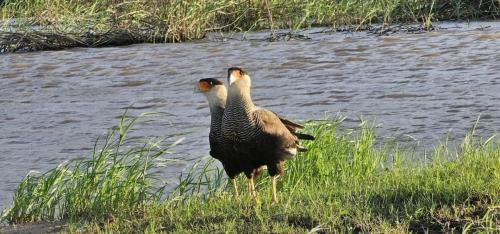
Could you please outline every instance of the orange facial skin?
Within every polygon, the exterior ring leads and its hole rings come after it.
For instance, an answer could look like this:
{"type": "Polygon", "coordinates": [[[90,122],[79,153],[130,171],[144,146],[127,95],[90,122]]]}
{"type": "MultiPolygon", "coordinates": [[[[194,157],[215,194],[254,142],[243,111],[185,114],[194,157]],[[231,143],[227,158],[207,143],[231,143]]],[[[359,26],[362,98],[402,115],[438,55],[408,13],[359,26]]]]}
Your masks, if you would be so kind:
{"type": "Polygon", "coordinates": [[[241,78],[241,74],[242,75],[240,71],[241,70],[233,70],[231,73],[232,76],[237,79],[241,78]]]}
{"type": "Polygon", "coordinates": [[[231,83],[241,79],[247,73],[240,68],[236,67],[232,67],[228,69],[228,82],[231,83]]]}
{"type": "Polygon", "coordinates": [[[200,81],[198,85],[199,91],[202,92],[208,92],[210,89],[210,84],[209,86],[208,82],[204,81],[200,81]]]}

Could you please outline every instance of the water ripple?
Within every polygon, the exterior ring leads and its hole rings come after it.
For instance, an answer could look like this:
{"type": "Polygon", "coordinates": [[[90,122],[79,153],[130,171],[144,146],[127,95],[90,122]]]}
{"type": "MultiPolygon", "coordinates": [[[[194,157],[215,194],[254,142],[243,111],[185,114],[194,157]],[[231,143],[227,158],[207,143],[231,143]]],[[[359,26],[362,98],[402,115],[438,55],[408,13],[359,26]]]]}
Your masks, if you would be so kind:
{"type": "MultiPolygon", "coordinates": [[[[0,168],[0,208],[6,207],[15,185],[30,169],[45,170],[67,160],[89,157],[95,139],[116,123],[126,108],[131,116],[145,111],[166,112],[170,114],[157,117],[158,122],[141,124],[133,136],[169,136],[180,138],[179,134],[187,133],[185,142],[174,149],[176,153],[169,156],[189,162],[208,155],[208,138],[209,111],[204,97],[192,91],[196,81],[202,78],[217,77],[225,81],[226,69],[231,66],[244,66],[253,77],[253,95],[257,103],[292,119],[321,119],[328,113],[339,113],[349,116],[344,123],[350,126],[358,125],[360,116],[374,118],[380,123],[379,134],[396,137],[409,135],[429,146],[453,132],[450,140],[459,138],[472,126],[477,116],[482,115],[481,126],[477,132],[484,135],[500,131],[500,108],[498,108],[500,84],[500,56],[496,49],[500,47],[500,23],[480,23],[492,25],[484,30],[474,30],[478,25],[459,25],[462,29],[445,30],[415,35],[402,33],[379,37],[362,33],[340,33],[314,34],[313,40],[276,43],[253,41],[204,42],[173,44],[148,44],[111,48],[79,48],[71,50],[2,55],[0,62],[0,168]]],[[[181,164],[166,170],[166,179],[173,179],[187,164],[181,164]]]]}

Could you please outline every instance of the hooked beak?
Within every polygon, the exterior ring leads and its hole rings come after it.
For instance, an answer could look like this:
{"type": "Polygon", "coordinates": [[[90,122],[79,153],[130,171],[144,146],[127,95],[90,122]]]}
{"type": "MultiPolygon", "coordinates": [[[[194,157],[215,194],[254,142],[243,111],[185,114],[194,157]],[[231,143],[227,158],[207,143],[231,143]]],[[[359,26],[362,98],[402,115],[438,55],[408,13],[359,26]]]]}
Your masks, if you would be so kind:
{"type": "Polygon", "coordinates": [[[236,77],[235,77],[231,74],[229,74],[228,77],[228,84],[231,85],[236,81],[236,77]]]}
{"type": "Polygon", "coordinates": [[[232,67],[228,69],[228,74],[227,78],[229,86],[230,86],[245,74],[245,72],[240,68],[236,67],[232,67]]]}
{"type": "Polygon", "coordinates": [[[197,83],[194,88],[193,93],[201,93],[200,88],[199,90],[199,86],[197,83]]]}

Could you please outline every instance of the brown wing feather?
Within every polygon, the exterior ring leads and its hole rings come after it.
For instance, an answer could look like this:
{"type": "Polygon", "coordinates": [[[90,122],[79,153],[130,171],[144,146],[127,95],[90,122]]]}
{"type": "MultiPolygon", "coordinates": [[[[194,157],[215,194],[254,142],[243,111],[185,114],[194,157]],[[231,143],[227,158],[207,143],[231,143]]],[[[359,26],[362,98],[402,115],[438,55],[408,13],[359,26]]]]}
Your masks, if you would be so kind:
{"type": "Polygon", "coordinates": [[[281,117],[277,115],[282,123],[290,130],[291,129],[295,130],[296,129],[304,129],[304,126],[291,121],[287,119],[281,117]]]}
{"type": "Polygon", "coordinates": [[[316,139],[312,136],[307,134],[299,133],[298,134],[297,129],[304,129],[304,126],[289,120],[281,117],[275,113],[273,112],[276,116],[277,115],[280,120],[290,132],[296,136],[297,136],[298,139],[307,140],[313,140],[316,139]]]}
{"type": "Polygon", "coordinates": [[[258,125],[260,125],[261,137],[263,146],[267,146],[270,142],[274,142],[277,145],[274,145],[276,157],[281,158],[287,154],[286,150],[290,148],[294,148],[298,146],[298,140],[275,113],[272,112],[265,109],[259,109],[254,112],[254,117],[258,125]]]}

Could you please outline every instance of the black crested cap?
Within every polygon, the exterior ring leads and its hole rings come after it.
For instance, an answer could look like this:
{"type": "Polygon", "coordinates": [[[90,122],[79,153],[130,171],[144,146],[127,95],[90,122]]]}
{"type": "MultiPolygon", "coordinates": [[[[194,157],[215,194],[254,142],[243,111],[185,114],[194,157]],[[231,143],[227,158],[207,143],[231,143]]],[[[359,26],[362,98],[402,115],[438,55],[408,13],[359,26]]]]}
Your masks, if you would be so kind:
{"type": "Polygon", "coordinates": [[[241,68],[239,67],[232,67],[228,69],[228,75],[232,74],[230,73],[234,71],[236,70],[241,72],[240,73],[243,75],[247,73],[241,68]]]}
{"type": "Polygon", "coordinates": [[[200,79],[199,82],[207,82],[210,86],[223,85],[223,81],[222,83],[220,80],[213,78],[203,78],[205,79],[200,79]]]}

